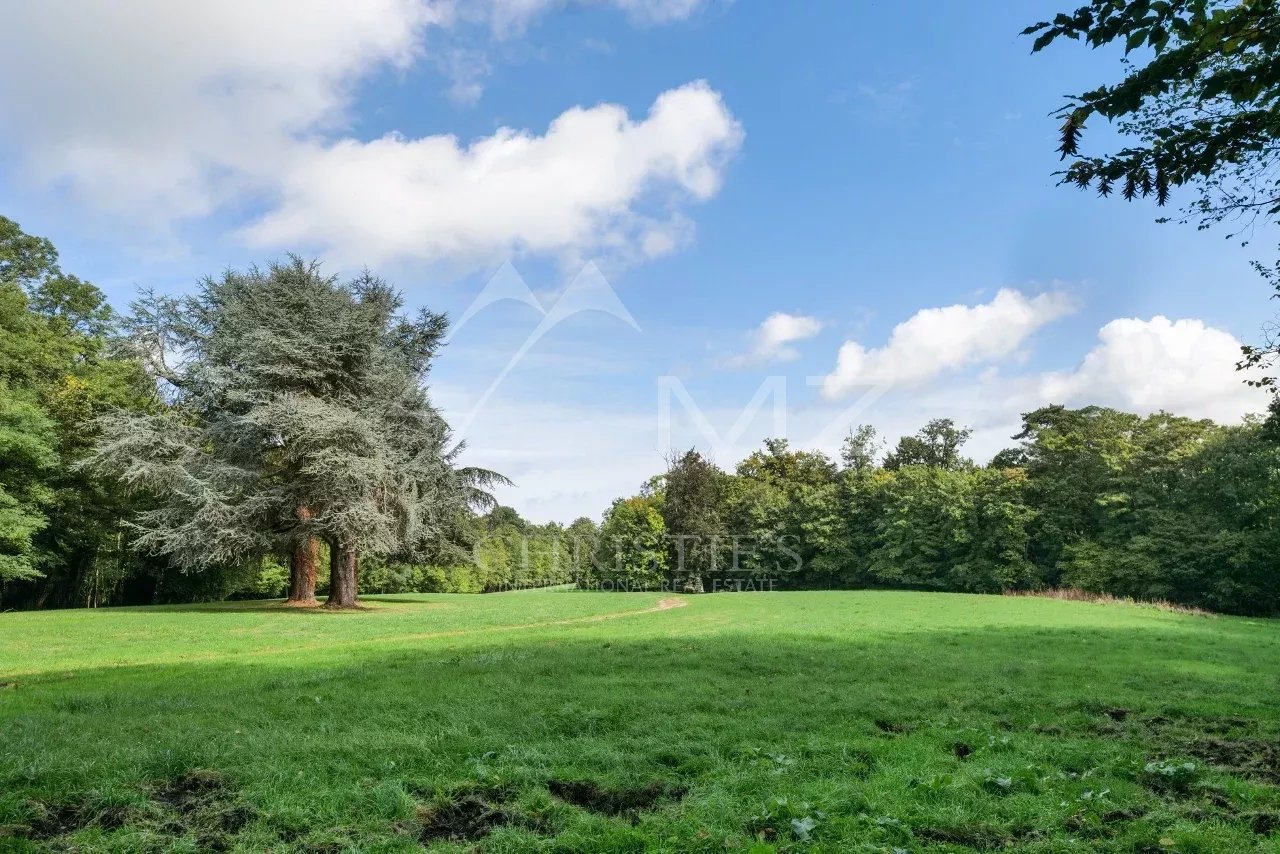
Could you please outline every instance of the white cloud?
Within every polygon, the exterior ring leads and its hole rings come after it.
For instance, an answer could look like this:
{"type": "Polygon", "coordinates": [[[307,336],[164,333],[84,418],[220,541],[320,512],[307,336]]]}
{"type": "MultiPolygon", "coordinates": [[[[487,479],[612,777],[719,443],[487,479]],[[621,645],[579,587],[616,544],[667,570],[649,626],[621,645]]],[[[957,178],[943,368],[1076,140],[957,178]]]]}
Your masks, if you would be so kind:
{"type": "Polygon", "coordinates": [[[887,384],[910,384],[924,382],[946,371],[997,360],[1012,355],[1037,329],[1073,310],[1072,300],[1064,292],[1048,292],[1030,298],[1017,291],[1002,288],[991,302],[974,306],[958,305],[922,310],[894,328],[887,345],[870,350],[855,341],[848,341],[840,348],[836,368],[823,380],[822,393],[829,399],[838,398],[859,387],[887,384]]]}
{"type": "Polygon", "coordinates": [[[1133,318],[1112,320],[1099,331],[1100,342],[1073,371],[1045,375],[1040,381],[1040,395],[1044,400],[1074,404],[1104,404],[1145,414],[1162,409],[1181,415],[1209,418],[1222,422],[1237,422],[1245,414],[1261,411],[1267,405],[1266,395],[1244,384],[1244,376],[1233,368],[1241,355],[1241,342],[1228,332],[1207,325],[1200,319],[1170,320],[1162,315],[1148,320],[1133,318]]]}
{"type": "Polygon", "coordinates": [[[373,262],[393,256],[427,259],[482,258],[514,252],[557,253],[598,251],[654,255],[676,246],[685,220],[661,217],[676,201],[709,199],[719,188],[725,161],[738,147],[743,133],[717,93],[701,81],[661,94],[643,120],[631,120],[622,106],[610,105],[571,109],[554,120],[543,136],[507,128],[463,146],[452,135],[408,139],[393,134],[368,143],[351,140],[302,148],[280,178],[282,199],[278,207],[246,230],[251,243],[267,246],[321,245],[339,255],[373,262]],[[652,215],[643,204],[658,197],[662,202],[652,215]]]}
{"type": "Polygon", "coordinates": [[[286,160],[297,136],[341,126],[353,84],[379,66],[407,67],[419,54],[422,29],[445,21],[441,8],[414,0],[381,0],[326,5],[323,12],[304,0],[259,3],[252,0],[192,4],[155,0],[121,3],[52,1],[8,8],[0,35],[0,49],[11,72],[0,76],[0,111],[8,128],[3,145],[19,147],[26,175],[35,181],[66,184],[79,199],[103,211],[149,212],[156,220],[203,215],[249,187],[265,171],[286,160]]]}
{"type": "Polygon", "coordinates": [[[727,359],[727,365],[736,366],[793,360],[798,357],[798,352],[790,344],[811,338],[821,330],[823,324],[814,317],[775,312],[749,334],[750,346],[749,351],[727,359]]]}
{"type": "MultiPolygon", "coordinates": [[[[305,0],[226,0],[216,3],[176,3],[166,0],[102,3],[85,0],[52,0],[6,9],[0,51],[12,73],[0,76],[0,147],[16,158],[23,178],[38,186],[57,186],[88,211],[127,215],[137,226],[162,233],[177,221],[284,202],[260,223],[255,235],[277,233],[295,240],[333,241],[352,213],[327,221],[292,207],[304,198],[329,203],[358,176],[380,189],[394,186],[390,215],[409,209],[421,227],[437,223],[440,208],[406,196],[414,189],[488,192],[461,205],[469,225],[431,240],[429,252],[498,244],[542,248],[597,241],[674,247],[680,219],[670,211],[651,224],[632,205],[650,189],[676,189],[697,200],[711,195],[719,182],[721,157],[735,148],[741,132],[714,92],[699,84],[662,95],[648,121],[631,123],[617,106],[568,110],[544,138],[510,129],[462,147],[448,136],[409,140],[391,136],[370,143],[344,137],[360,82],[381,69],[407,69],[426,57],[452,79],[451,97],[463,102],[479,97],[489,62],[481,45],[502,27],[521,27],[537,15],[571,4],[554,0],[374,0],[316,5],[305,0]],[[549,224],[530,216],[532,192],[541,192],[549,224]],[[582,156],[589,145],[588,171],[575,173],[565,159],[582,156]],[[588,180],[604,180],[605,186],[594,197],[581,186],[588,180]],[[476,223],[483,218],[500,224],[487,236],[476,223]],[[621,177],[605,181],[594,169],[617,169],[621,177]],[[300,189],[303,176],[326,185],[300,189]],[[385,155],[387,171],[373,159],[385,155]]],[[[705,0],[597,0],[639,21],[669,21],[691,15],[705,0]]],[[[372,219],[353,224],[362,235],[383,227],[389,210],[360,203],[359,193],[347,201],[372,219]]]]}

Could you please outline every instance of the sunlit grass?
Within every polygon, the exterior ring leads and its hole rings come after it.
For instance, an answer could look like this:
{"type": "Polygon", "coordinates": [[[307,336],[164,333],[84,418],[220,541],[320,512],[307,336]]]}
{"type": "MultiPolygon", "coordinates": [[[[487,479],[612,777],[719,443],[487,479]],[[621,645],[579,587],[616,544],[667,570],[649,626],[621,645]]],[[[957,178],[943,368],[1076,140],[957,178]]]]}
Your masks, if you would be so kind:
{"type": "Polygon", "coordinates": [[[1280,851],[1280,624],[1262,620],[1212,619],[1127,606],[1036,599],[886,592],[775,593],[682,597],[685,606],[656,611],[663,595],[559,592],[380,597],[356,614],[297,612],[266,604],[0,615],[0,702],[0,848],[71,847],[81,850],[417,850],[424,843],[446,850],[549,851],[989,850],[1013,844],[1026,851],[1280,851]]]}

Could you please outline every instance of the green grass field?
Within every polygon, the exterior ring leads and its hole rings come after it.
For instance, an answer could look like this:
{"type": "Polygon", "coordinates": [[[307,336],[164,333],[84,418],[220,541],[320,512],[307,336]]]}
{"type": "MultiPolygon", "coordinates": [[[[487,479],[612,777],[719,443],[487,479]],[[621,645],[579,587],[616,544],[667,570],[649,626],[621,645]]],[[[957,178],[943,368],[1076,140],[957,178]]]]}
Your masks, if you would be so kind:
{"type": "Polygon", "coordinates": [[[423,595],[372,598],[362,613],[298,612],[269,603],[0,615],[0,850],[189,851],[593,851],[1073,851],[1280,852],[1280,624],[1263,620],[1199,617],[1135,607],[1038,599],[888,592],[757,593],[687,597],[554,591],[471,596],[423,595]]]}

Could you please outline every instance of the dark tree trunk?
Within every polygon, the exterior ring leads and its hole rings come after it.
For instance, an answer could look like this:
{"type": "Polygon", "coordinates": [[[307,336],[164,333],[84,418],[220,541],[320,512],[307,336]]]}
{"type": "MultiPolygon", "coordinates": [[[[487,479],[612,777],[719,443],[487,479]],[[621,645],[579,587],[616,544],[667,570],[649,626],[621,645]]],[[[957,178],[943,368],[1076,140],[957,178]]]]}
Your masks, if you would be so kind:
{"type": "Polygon", "coordinates": [[[331,547],[329,597],[326,603],[326,608],[344,609],[357,607],[357,595],[356,578],[357,556],[355,550],[348,546],[334,543],[331,547]]]}
{"type": "MultiPolygon", "coordinates": [[[[288,597],[286,604],[305,607],[317,604],[315,595],[317,575],[318,551],[318,543],[314,537],[307,536],[295,544],[290,559],[290,583],[288,597]]],[[[310,509],[301,505],[297,510],[298,519],[305,523],[311,519],[310,509]]]]}
{"type": "Polygon", "coordinates": [[[315,593],[317,580],[318,542],[313,538],[309,537],[296,545],[291,555],[290,566],[290,583],[287,604],[299,606],[309,606],[317,604],[315,593]]]}
{"type": "Polygon", "coordinates": [[[54,591],[56,583],[51,573],[46,582],[43,586],[34,603],[34,608],[38,610],[43,609],[49,597],[54,591]]]}

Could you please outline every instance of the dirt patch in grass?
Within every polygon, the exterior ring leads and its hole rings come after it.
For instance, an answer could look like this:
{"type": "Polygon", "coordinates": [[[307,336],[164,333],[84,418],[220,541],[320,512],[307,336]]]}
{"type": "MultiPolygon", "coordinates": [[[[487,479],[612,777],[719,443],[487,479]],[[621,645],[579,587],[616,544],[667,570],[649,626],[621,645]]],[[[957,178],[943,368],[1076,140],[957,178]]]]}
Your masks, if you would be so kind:
{"type": "Polygon", "coordinates": [[[424,843],[439,841],[474,841],[484,838],[496,828],[519,822],[517,814],[493,804],[478,795],[468,794],[440,804],[419,808],[417,818],[422,827],[418,838],[424,843]]]}
{"type": "Polygon", "coordinates": [[[1122,807],[1099,814],[1078,814],[1068,818],[1065,825],[1069,831],[1076,832],[1092,833],[1100,828],[1106,828],[1120,824],[1138,820],[1147,814],[1147,809],[1139,805],[1122,807]]]}
{"type": "Polygon", "coordinates": [[[46,803],[32,800],[28,805],[33,814],[26,824],[15,826],[16,835],[22,835],[34,840],[48,840],[78,830],[86,825],[82,818],[82,805],[73,803],[46,803]]]}
{"type": "Polygon", "coordinates": [[[1263,811],[1249,812],[1240,814],[1239,819],[1248,824],[1254,834],[1265,837],[1270,836],[1280,831],[1280,813],[1263,811]]]}
{"type": "Polygon", "coordinates": [[[1189,755],[1228,773],[1280,785],[1280,736],[1260,735],[1258,723],[1250,718],[1227,716],[1223,717],[1193,716],[1187,714],[1165,713],[1143,719],[1142,723],[1151,737],[1163,746],[1168,755],[1189,755]]]}
{"type": "Polygon", "coordinates": [[[1223,771],[1267,783],[1280,784],[1280,737],[1259,734],[1259,721],[1237,716],[1206,716],[1167,711],[1142,718],[1141,723],[1148,737],[1160,746],[1164,755],[1173,758],[1190,756],[1223,771]]]}
{"type": "Polygon", "coordinates": [[[162,783],[152,794],[152,800],[168,813],[162,829],[173,836],[194,836],[200,850],[220,851],[229,849],[234,841],[232,837],[257,816],[256,810],[242,800],[238,792],[217,772],[206,770],[193,770],[162,783]]]}
{"type": "Polygon", "coordinates": [[[76,799],[54,803],[35,800],[28,801],[27,805],[30,816],[25,823],[9,825],[0,830],[0,838],[17,836],[39,841],[52,840],[85,828],[96,827],[105,830],[114,830],[129,822],[131,815],[129,808],[116,805],[102,803],[95,793],[76,799]]]}
{"type": "MultiPolygon", "coordinates": [[[[498,828],[507,826],[520,827],[545,835],[555,832],[544,820],[526,814],[511,804],[518,792],[517,787],[508,783],[463,783],[442,793],[438,790],[431,796],[429,802],[418,807],[416,813],[419,840],[425,844],[436,841],[464,842],[481,840],[498,828]]],[[[423,797],[425,792],[418,790],[414,793],[423,797]]]]}
{"type": "Polygon", "coordinates": [[[218,851],[230,848],[235,834],[256,816],[256,811],[242,800],[219,774],[209,771],[192,771],[156,786],[150,793],[150,805],[128,806],[106,803],[95,793],[56,803],[28,801],[29,818],[24,824],[11,826],[6,834],[43,842],[57,840],[89,827],[110,831],[129,825],[148,826],[164,837],[177,838],[193,836],[200,850],[218,851]]]}
{"type": "Polygon", "coordinates": [[[1151,731],[1162,733],[1174,733],[1178,731],[1185,731],[1203,735],[1243,735],[1256,733],[1259,721],[1237,716],[1208,716],[1166,711],[1159,714],[1148,716],[1141,719],[1142,726],[1151,731]]]}
{"type": "Polygon", "coordinates": [[[1214,737],[1192,741],[1186,745],[1187,752],[1217,768],[1228,772],[1274,784],[1280,784],[1280,741],[1263,739],[1247,739],[1233,740],[1214,737]]]}
{"type": "Polygon", "coordinates": [[[1194,797],[1179,805],[1183,814],[1198,822],[1213,820],[1225,821],[1245,826],[1254,834],[1263,837],[1268,837],[1280,831],[1280,812],[1272,810],[1241,809],[1222,789],[1204,788],[1196,792],[1194,797]]]}
{"type": "Polygon", "coordinates": [[[614,816],[635,816],[641,812],[651,810],[665,800],[679,800],[686,794],[687,788],[660,781],[656,781],[645,786],[633,788],[609,788],[592,781],[553,780],[547,782],[548,791],[560,799],[592,812],[614,816]]]}

